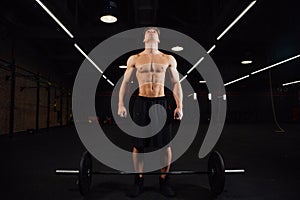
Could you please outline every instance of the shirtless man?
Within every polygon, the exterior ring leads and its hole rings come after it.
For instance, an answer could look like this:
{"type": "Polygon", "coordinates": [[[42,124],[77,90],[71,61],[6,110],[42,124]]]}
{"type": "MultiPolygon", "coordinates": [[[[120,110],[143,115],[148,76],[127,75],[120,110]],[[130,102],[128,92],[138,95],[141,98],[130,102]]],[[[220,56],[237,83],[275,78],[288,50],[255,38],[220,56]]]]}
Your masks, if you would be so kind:
{"type": "MultiPolygon", "coordinates": [[[[145,50],[138,54],[129,57],[127,64],[127,68],[125,72],[123,81],[120,88],[119,94],[118,115],[122,117],[127,117],[127,111],[124,105],[124,100],[125,92],[133,74],[136,70],[136,76],[139,87],[139,93],[134,103],[132,114],[133,114],[132,118],[138,125],[143,126],[147,125],[150,121],[148,114],[148,111],[151,106],[155,104],[161,104],[167,111],[167,102],[164,91],[164,84],[166,71],[169,71],[171,81],[173,85],[173,94],[177,107],[171,117],[180,121],[183,115],[182,94],[182,90],[177,69],[177,64],[174,57],[163,53],[158,50],[159,37],[160,33],[159,29],[154,27],[146,28],[144,38],[145,50]]],[[[149,146],[149,140],[153,141],[154,146],[160,148],[170,143],[172,136],[171,131],[170,114],[163,129],[153,137],[147,138],[133,138],[133,161],[136,172],[143,172],[143,160],[138,158],[138,153],[144,153],[144,147],[149,146]]],[[[161,193],[166,196],[171,197],[175,196],[175,191],[170,187],[168,175],[163,174],[159,177],[160,189],[161,193]]],[[[143,176],[141,174],[136,176],[133,189],[129,192],[129,196],[134,197],[138,196],[143,190],[143,176]]],[[[169,172],[172,155],[171,148],[169,145],[166,151],[162,157],[165,167],[161,171],[162,173],[169,172]]],[[[159,112],[155,118],[159,118],[161,116],[159,112]]]]}

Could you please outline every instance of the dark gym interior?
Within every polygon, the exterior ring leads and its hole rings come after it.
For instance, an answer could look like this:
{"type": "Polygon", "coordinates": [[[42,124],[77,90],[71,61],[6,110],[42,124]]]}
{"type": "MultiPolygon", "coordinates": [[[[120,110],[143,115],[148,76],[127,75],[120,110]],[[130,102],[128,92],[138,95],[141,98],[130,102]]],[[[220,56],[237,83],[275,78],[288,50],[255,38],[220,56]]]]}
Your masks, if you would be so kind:
{"type": "MultiPolygon", "coordinates": [[[[125,194],[133,182],[132,175],[94,175],[89,192],[84,196],[79,192],[78,175],[57,175],[55,169],[79,169],[82,155],[88,148],[81,139],[76,128],[78,123],[87,125],[94,124],[100,125],[108,138],[116,144],[129,151],[131,147],[125,134],[120,131],[111,107],[111,101],[116,84],[124,75],[127,58],[143,50],[139,49],[120,55],[107,67],[99,81],[94,97],[96,114],[79,120],[73,117],[73,87],[78,72],[83,62],[90,62],[83,54],[88,55],[98,45],[116,34],[137,28],[152,27],[177,31],[191,38],[202,46],[218,68],[227,94],[219,97],[226,102],[226,116],[221,135],[213,148],[222,154],[227,169],[244,169],[246,173],[226,174],[224,191],[217,196],[212,195],[207,175],[170,175],[171,184],[178,194],[171,199],[229,199],[266,200],[299,199],[300,171],[300,67],[300,25],[300,3],[295,0],[278,1],[264,0],[222,0],[198,0],[182,1],[134,0],[1,0],[0,5],[0,175],[0,199],[63,199],[132,199],[125,194]],[[116,17],[117,21],[109,23],[99,20],[105,13],[116,17]]],[[[177,62],[177,69],[182,79],[192,85],[194,92],[182,90],[184,102],[199,105],[201,116],[195,139],[184,154],[171,165],[171,170],[206,170],[209,156],[199,159],[198,153],[211,121],[211,94],[203,76],[195,71],[189,72],[195,63],[191,63],[177,52],[171,49],[160,51],[173,55],[177,62]]],[[[134,199],[170,199],[159,193],[158,175],[145,176],[144,192],[134,199]]],[[[104,171],[114,171],[110,168],[93,157],[93,170],[104,171]]],[[[171,91],[166,88],[166,94],[172,109],[176,106],[171,91]]],[[[183,118],[193,118],[193,111],[183,110],[183,118]]],[[[180,126],[179,122],[173,121],[174,130],[180,126]]],[[[184,44],[173,44],[184,48],[188,48],[184,44]]],[[[167,37],[162,30],[160,36],[167,37]]],[[[201,68],[201,62],[196,68],[201,68]]]]}

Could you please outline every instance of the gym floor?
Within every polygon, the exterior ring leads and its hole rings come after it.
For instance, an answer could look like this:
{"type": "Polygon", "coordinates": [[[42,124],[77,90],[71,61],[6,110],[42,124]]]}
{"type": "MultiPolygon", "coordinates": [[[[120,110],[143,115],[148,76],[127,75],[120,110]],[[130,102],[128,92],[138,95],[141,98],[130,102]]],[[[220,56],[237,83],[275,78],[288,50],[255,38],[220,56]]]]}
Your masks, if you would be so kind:
{"type": "MultiPolygon", "coordinates": [[[[70,126],[41,131],[37,134],[19,133],[10,138],[6,135],[0,136],[0,150],[1,164],[0,177],[1,199],[57,199],[67,200],[72,199],[130,199],[125,195],[133,180],[132,176],[123,176],[119,175],[109,176],[94,176],[90,193],[85,198],[80,195],[76,182],[77,176],[59,176],[54,173],[56,168],[65,168],[69,169],[78,168],[81,156],[85,149],[80,140],[74,127],[70,126]]],[[[273,124],[230,124],[225,126],[220,139],[215,148],[222,153],[227,168],[244,168],[247,172],[243,174],[226,176],[225,190],[217,199],[246,199],[265,200],[299,199],[298,189],[300,184],[299,160],[300,156],[300,151],[298,147],[300,140],[300,127],[295,124],[281,124],[286,133],[275,133],[273,124]]],[[[209,190],[208,179],[206,175],[188,175],[186,176],[171,176],[172,183],[178,194],[174,199],[211,199],[209,190]]],[[[186,153],[172,165],[172,170],[205,170],[207,159],[198,159],[197,155],[200,145],[197,138],[186,153]]],[[[145,192],[135,199],[167,199],[159,193],[158,176],[150,175],[145,178],[145,192]]],[[[105,125],[112,137],[117,137],[115,125],[105,125]]],[[[93,167],[97,170],[109,170],[94,159],[93,167]]],[[[202,130],[205,131],[206,126],[202,125],[199,130],[198,137],[200,137],[202,130]]]]}

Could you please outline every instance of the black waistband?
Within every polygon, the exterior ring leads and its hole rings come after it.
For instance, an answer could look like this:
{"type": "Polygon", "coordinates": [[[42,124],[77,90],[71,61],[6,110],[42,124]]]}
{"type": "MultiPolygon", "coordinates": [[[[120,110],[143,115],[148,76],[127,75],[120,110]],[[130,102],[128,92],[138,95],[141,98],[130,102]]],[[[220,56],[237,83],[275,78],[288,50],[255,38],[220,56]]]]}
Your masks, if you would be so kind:
{"type": "Polygon", "coordinates": [[[144,100],[154,101],[161,100],[166,100],[166,97],[165,96],[155,97],[148,97],[142,96],[138,96],[136,97],[144,100]]]}

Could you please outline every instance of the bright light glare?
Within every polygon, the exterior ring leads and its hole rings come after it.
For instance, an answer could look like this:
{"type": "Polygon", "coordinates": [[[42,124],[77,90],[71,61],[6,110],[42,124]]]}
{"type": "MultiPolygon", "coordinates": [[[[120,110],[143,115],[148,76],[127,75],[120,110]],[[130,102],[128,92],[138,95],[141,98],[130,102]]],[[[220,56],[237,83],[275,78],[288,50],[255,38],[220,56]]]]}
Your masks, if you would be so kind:
{"type": "Polygon", "coordinates": [[[61,27],[71,38],[75,38],[74,37],[67,29],[54,15],[41,1],[37,0],[35,1],[51,16],[61,27]]]}
{"type": "Polygon", "coordinates": [[[75,173],[79,173],[79,170],[56,170],[56,173],[72,173],[70,174],[75,173]]]}
{"type": "Polygon", "coordinates": [[[196,100],[197,100],[197,93],[193,93],[193,99],[196,100]]]}
{"type": "Polygon", "coordinates": [[[186,79],[187,75],[186,75],[179,81],[181,82],[186,79]]]}
{"type": "Polygon", "coordinates": [[[117,21],[117,18],[111,15],[104,15],[106,16],[103,16],[99,19],[103,22],[108,23],[113,23],[117,21]]]}
{"type": "Polygon", "coordinates": [[[204,58],[205,57],[201,57],[197,62],[187,73],[188,74],[201,63],[204,58]]]}
{"type": "Polygon", "coordinates": [[[179,46],[174,46],[176,47],[172,47],[171,50],[178,52],[178,51],[182,51],[183,49],[183,47],[179,46]]]}
{"type": "Polygon", "coordinates": [[[247,64],[251,64],[252,62],[252,60],[245,60],[240,62],[242,63],[240,64],[245,64],[246,65],[247,64]]]}
{"type": "Polygon", "coordinates": [[[225,84],[223,85],[226,86],[239,81],[249,77],[249,75],[242,77],[232,81],[225,84]]]}
{"type": "Polygon", "coordinates": [[[113,87],[114,85],[108,78],[107,80],[113,87]]]}
{"type": "Polygon", "coordinates": [[[84,51],[75,43],[74,45],[79,51],[92,65],[101,73],[103,73],[103,72],[96,64],[85,52],[84,54],[84,51]]]}
{"type": "Polygon", "coordinates": [[[299,55],[295,56],[279,62],[264,68],[251,73],[252,75],[260,72],[271,68],[287,62],[297,58],[300,57],[300,53],[299,55]]]}
{"type": "Polygon", "coordinates": [[[223,32],[218,36],[217,40],[220,40],[231,27],[236,23],[237,23],[237,22],[252,6],[257,2],[255,1],[251,2],[251,4],[236,18],[223,32]]]}
{"type": "Polygon", "coordinates": [[[215,49],[216,45],[214,45],[206,52],[209,54],[215,49]]]}
{"type": "Polygon", "coordinates": [[[296,81],[282,84],[283,86],[287,86],[288,85],[300,83],[300,79],[299,81],[296,81]]]}
{"type": "Polygon", "coordinates": [[[243,173],[246,171],[243,169],[234,169],[236,170],[232,169],[234,170],[225,170],[225,173],[243,173]]]}

